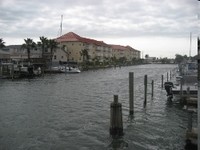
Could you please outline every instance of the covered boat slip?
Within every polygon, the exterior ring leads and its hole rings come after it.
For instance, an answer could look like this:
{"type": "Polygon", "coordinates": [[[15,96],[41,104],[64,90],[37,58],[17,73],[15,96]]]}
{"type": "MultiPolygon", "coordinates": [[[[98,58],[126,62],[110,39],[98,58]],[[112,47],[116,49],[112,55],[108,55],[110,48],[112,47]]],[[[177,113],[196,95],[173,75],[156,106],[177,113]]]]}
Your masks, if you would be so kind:
{"type": "Polygon", "coordinates": [[[171,81],[174,83],[174,87],[172,87],[172,92],[174,96],[179,95],[181,94],[181,90],[182,90],[182,94],[184,95],[186,94],[195,95],[197,96],[198,87],[197,80],[197,75],[195,72],[194,74],[188,75],[177,76],[176,79],[177,80],[171,81]]]}
{"type": "Polygon", "coordinates": [[[29,66],[25,65],[21,66],[23,65],[17,65],[13,63],[0,63],[0,78],[3,79],[11,79],[27,77],[39,76],[41,73],[41,68],[39,67],[35,69],[34,64],[29,66]]]}
{"type": "Polygon", "coordinates": [[[174,78],[170,78],[171,80],[167,82],[165,82],[165,89],[167,93],[167,95],[169,99],[173,99],[173,96],[176,99],[188,99],[188,97],[192,98],[197,97],[198,90],[197,77],[197,72],[196,74],[194,70],[193,74],[183,74],[179,72],[177,72],[177,76],[174,78]]]}
{"type": "Polygon", "coordinates": [[[8,78],[13,78],[14,76],[14,65],[11,63],[0,63],[0,77],[1,79],[8,78]]]}
{"type": "MultiPolygon", "coordinates": [[[[183,95],[187,95],[190,94],[192,96],[197,96],[197,93],[198,89],[197,85],[183,85],[182,87],[182,91],[183,95]],[[188,88],[189,86],[189,90],[188,92],[188,88]]],[[[172,92],[174,96],[179,96],[181,92],[181,86],[180,85],[178,86],[174,86],[176,87],[172,88],[172,92]]]]}

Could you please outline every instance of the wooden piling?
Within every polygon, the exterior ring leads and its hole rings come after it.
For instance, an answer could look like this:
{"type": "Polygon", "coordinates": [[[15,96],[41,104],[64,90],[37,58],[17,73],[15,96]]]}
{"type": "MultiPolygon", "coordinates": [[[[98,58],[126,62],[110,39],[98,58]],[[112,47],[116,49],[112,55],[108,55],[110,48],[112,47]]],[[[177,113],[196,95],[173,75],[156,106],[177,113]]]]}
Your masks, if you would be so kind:
{"type": "Polygon", "coordinates": [[[182,102],[183,94],[183,79],[181,77],[180,82],[180,99],[182,102]]]}
{"type": "Polygon", "coordinates": [[[129,72],[129,114],[132,115],[133,115],[134,111],[134,73],[133,72],[129,72]]]}
{"type": "Polygon", "coordinates": [[[192,123],[193,111],[188,111],[188,131],[190,132],[192,129],[192,123]]]}
{"type": "Polygon", "coordinates": [[[11,77],[13,81],[14,78],[14,65],[12,65],[11,68],[11,77]]]}
{"type": "Polygon", "coordinates": [[[191,99],[190,98],[190,87],[187,87],[187,100],[191,99]]]}
{"type": "Polygon", "coordinates": [[[151,94],[153,100],[154,94],[154,81],[153,79],[151,84],[152,86],[152,93],[151,94]]]}
{"type": "Polygon", "coordinates": [[[168,71],[167,73],[167,83],[168,81],[168,71]]]}
{"type": "Polygon", "coordinates": [[[45,69],[45,67],[43,66],[41,67],[42,73],[43,78],[44,77],[45,69]]]}
{"type": "Polygon", "coordinates": [[[169,78],[171,81],[172,75],[171,70],[170,69],[169,76],[171,78],[169,78]]]}
{"type": "Polygon", "coordinates": [[[110,116],[111,114],[110,119],[110,135],[115,136],[122,136],[123,134],[123,127],[122,112],[122,107],[121,103],[118,103],[118,95],[114,95],[114,103],[113,101],[110,105],[110,116]]]}
{"type": "Polygon", "coordinates": [[[163,75],[161,75],[161,86],[163,89],[163,75]]]}
{"type": "Polygon", "coordinates": [[[4,75],[3,74],[3,67],[0,63],[0,76],[4,75]]]}
{"type": "Polygon", "coordinates": [[[146,106],[147,100],[147,75],[145,75],[144,78],[144,108],[146,106]]]}

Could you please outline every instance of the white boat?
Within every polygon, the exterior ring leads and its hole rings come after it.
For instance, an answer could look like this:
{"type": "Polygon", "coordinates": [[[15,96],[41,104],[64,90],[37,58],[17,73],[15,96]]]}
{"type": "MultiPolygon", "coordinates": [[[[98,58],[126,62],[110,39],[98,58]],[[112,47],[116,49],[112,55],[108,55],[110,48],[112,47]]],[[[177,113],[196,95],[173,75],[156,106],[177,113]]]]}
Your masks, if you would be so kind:
{"type": "Polygon", "coordinates": [[[80,73],[81,71],[76,67],[62,66],[55,66],[57,67],[52,67],[51,70],[52,72],[65,73],[80,73]]]}

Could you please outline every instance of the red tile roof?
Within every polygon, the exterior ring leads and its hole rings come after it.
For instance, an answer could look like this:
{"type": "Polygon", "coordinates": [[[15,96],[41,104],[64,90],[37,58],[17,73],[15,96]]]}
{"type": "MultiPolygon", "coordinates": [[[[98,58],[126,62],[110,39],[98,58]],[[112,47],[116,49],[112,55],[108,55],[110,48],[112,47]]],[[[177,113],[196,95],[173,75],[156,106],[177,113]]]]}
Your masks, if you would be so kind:
{"type": "Polygon", "coordinates": [[[111,48],[114,50],[126,51],[127,50],[138,51],[139,53],[139,50],[137,50],[128,45],[127,46],[117,45],[110,44],[111,48]]]}
{"type": "Polygon", "coordinates": [[[82,38],[78,35],[72,32],[70,32],[61,36],[56,39],[58,41],[56,42],[61,42],[74,41],[80,41],[81,39],[82,38]]]}
{"type": "Polygon", "coordinates": [[[111,44],[110,45],[113,50],[119,50],[124,51],[128,49],[127,47],[119,45],[115,45],[111,44]]]}
{"type": "Polygon", "coordinates": [[[57,42],[74,42],[78,41],[76,42],[81,42],[85,43],[92,44],[99,46],[101,46],[110,47],[110,46],[102,41],[99,41],[92,39],[82,37],[72,32],[70,32],[61,36],[56,39],[57,42]]]}

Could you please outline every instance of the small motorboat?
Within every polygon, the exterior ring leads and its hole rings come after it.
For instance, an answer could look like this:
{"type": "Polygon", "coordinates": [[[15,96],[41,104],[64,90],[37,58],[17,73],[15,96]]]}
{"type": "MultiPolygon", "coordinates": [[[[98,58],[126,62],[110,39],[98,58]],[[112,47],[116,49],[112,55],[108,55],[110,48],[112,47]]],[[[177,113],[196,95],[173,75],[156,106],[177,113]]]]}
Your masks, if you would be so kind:
{"type": "Polygon", "coordinates": [[[55,66],[57,67],[53,67],[50,69],[54,72],[63,73],[80,73],[81,72],[77,67],[63,66],[55,66]]]}

